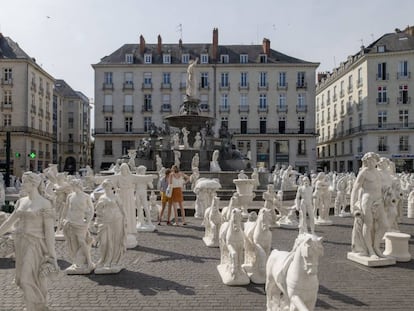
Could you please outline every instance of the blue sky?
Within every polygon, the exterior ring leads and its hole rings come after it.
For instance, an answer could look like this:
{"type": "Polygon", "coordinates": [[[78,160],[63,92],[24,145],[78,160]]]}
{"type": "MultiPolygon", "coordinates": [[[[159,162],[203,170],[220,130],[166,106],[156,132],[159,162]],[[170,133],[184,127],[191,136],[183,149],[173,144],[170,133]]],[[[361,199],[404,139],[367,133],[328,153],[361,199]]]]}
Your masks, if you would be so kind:
{"type": "Polygon", "coordinates": [[[395,28],[403,29],[408,25],[414,25],[414,1],[410,0],[346,0],[292,0],[288,1],[274,0],[249,1],[241,0],[168,1],[164,0],[153,1],[129,0],[111,1],[107,0],[0,0],[0,32],[14,40],[48,72],[57,79],[63,79],[76,90],[83,92],[89,98],[94,98],[94,74],[91,64],[98,63],[102,57],[108,55],[126,43],[138,43],[140,34],[143,35],[147,43],[156,43],[159,33],[164,43],[177,43],[181,35],[184,43],[212,42],[212,28],[219,28],[219,44],[261,44],[264,37],[270,39],[272,48],[288,55],[306,60],[321,63],[317,71],[331,70],[350,55],[356,53],[362,44],[366,46],[385,33],[393,32],[395,28]],[[178,30],[181,23],[182,33],[178,30]]]}

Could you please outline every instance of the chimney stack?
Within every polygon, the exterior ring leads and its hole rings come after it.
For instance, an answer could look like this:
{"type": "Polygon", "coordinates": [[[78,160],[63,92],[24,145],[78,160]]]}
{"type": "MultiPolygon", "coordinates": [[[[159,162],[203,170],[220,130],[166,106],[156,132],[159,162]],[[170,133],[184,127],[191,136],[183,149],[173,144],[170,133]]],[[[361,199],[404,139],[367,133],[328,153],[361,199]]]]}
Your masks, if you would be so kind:
{"type": "Polygon", "coordinates": [[[217,60],[218,52],[218,28],[214,28],[213,31],[212,51],[212,53],[211,57],[213,61],[217,60]]]}
{"type": "Polygon", "coordinates": [[[179,47],[181,50],[182,46],[182,39],[179,39],[179,47]]]}
{"type": "Polygon", "coordinates": [[[414,36],[414,26],[407,26],[405,30],[404,31],[405,33],[411,36],[414,36]]]}
{"type": "Polygon", "coordinates": [[[162,40],[160,35],[158,35],[158,41],[157,50],[158,54],[161,54],[162,52],[162,40]]]}
{"type": "Polygon", "coordinates": [[[267,55],[268,56],[270,56],[270,40],[266,38],[264,38],[263,41],[263,53],[267,55]]]}
{"type": "Polygon", "coordinates": [[[143,55],[145,51],[145,40],[143,36],[141,34],[140,37],[140,54],[143,55]]]}

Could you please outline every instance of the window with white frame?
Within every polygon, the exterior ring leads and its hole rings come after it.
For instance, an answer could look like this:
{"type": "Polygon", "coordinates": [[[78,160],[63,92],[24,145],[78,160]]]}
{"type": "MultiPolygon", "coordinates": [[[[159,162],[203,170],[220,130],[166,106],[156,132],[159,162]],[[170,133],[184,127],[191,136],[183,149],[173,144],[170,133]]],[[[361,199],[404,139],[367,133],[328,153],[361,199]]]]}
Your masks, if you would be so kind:
{"type": "Polygon", "coordinates": [[[112,145],[112,141],[110,140],[105,140],[104,143],[104,155],[111,155],[113,154],[112,145]]]}
{"type": "Polygon", "coordinates": [[[247,116],[241,116],[240,119],[240,133],[243,134],[247,134],[247,123],[248,119],[247,116]]]}
{"type": "Polygon", "coordinates": [[[164,112],[170,112],[171,110],[171,95],[169,94],[163,94],[162,97],[162,105],[161,110],[164,112]]]}
{"type": "Polygon", "coordinates": [[[3,82],[7,83],[12,81],[12,68],[4,68],[3,71],[3,82]]]}
{"type": "Polygon", "coordinates": [[[113,103],[112,98],[113,100],[112,94],[105,94],[104,97],[104,106],[108,106],[112,107],[113,103]]]}
{"type": "Polygon", "coordinates": [[[287,76],[286,72],[279,72],[279,86],[282,87],[286,87],[287,85],[287,76]]]}
{"type": "Polygon", "coordinates": [[[248,54],[240,54],[240,63],[248,63],[248,54]]]}
{"type": "Polygon", "coordinates": [[[248,87],[248,72],[241,72],[240,75],[240,86],[241,88],[245,88],[248,87]]]}
{"type": "Polygon", "coordinates": [[[306,100],[305,93],[298,93],[297,102],[298,107],[301,108],[305,108],[306,106],[306,100]]]}
{"type": "Polygon", "coordinates": [[[378,86],[378,93],[377,102],[380,103],[387,103],[387,87],[385,86],[378,86]]]}
{"type": "Polygon", "coordinates": [[[128,64],[132,64],[133,62],[133,54],[125,54],[125,62],[128,64]]]}
{"type": "Polygon", "coordinates": [[[68,129],[73,129],[74,127],[74,112],[69,111],[68,114],[68,129]]]}
{"type": "Polygon", "coordinates": [[[146,54],[148,53],[144,54],[144,64],[152,64],[152,54],[146,54]]]}
{"type": "Polygon", "coordinates": [[[144,72],[143,75],[144,81],[144,85],[147,85],[148,86],[152,84],[152,73],[150,72],[144,72]]]}
{"type": "Polygon", "coordinates": [[[130,133],[132,132],[133,126],[133,118],[131,117],[125,117],[124,121],[125,125],[125,132],[130,133]]]}
{"type": "Polygon", "coordinates": [[[181,63],[186,64],[188,64],[189,63],[190,55],[186,53],[187,54],[182,54],[181,59],[181,63]]]}
{"type": "Polygon", "coordinates": [[[350,92],[353,88],[353,77],[354,76],[350,75],[348,77],[348,89],[350,92]]]}
{"type": "Polygon", "coordinates": [[[221,94],[221,100],[220,107],[220,111],[229,111],[229,105],[228,94],[224,93],[225,94],[221,94]]]}
{"type": "Polygon", "coordinates": [[[113,82],[113,73],[111,72],[104,72],[104,83],[107,84],[112,84],[113,82]]]}
{"type": "Polygon", "coordinates": [[[386,67],[386,62],[381,62],[383,63],[378,63],[377,70],[377,80],[388,80],[388,76],[386,67]]]}
{"type": "Polygon", "coordinates": [[[12,115],[10,114],[4,114],[3,117],[4,115],[3,120],[3,126],[11,126],[12,124],[12,115]]]}
{"type": "Polygon", "coordinates": [[[357,84],[360,86],[362,83],[362,68],[358,68],[358,77],[357,84]]]}
{"type": "Polygon", "coordinates": [[[399,141],[399,151],[409,151],[409,136],[407,135],[402,135],[404,136],[400,136],[399,141]]]}
{"type": "Polygon", "coordinates": [[[297,149],[298,155],[306,155],[306,140],[303,140],[299,139],[298,142],[298,151],[297,149]]]}
{"type": "Polygon", "coordinates": [[[260,72],[259,75],[259,87],[267,87],[267,72],[260,72]]]}
{"type": "Polygon", "coordinates": [[[135,149],[135,145],[134,141],[127,140],[127,141],[122,140],[121,145],[122,150],[121,151],[122,155],[124,155],[128,154],[128,150],[135,149]]]}
{"type": "Polygon", "coordinates": [[[409,75],[408,62],[407,60],[403,60],[398,63],[398,70],[397,77],[400,78],[407,78],[409,75]]]}
{"type": "Polygon", "coordinates": [[[201,72],[201,78],[200,87],[204,89],[204,88],[208,88],[209,86],[208,76],[208,72],[201,72]]]}
{"type": "Polygon", "coordinates": [[[259,110],[267,110],[267,94],[262,93],[260,94],[259,95],[259,110]]]}
{"type": "Polygon", "coordinates": [[[241,93],[240,96],[240,111],[249,111],[248,97],[246,93],[241,93]]]}
{"type": "Polygon", "coordinates": [[[221,125],[220,123],[221,128],[225,128],[228,129],[228,118],[227,116],[223,116],[222,118],[221,116],[221,125]]]}
{"type": "Polygon", "coordinates": [[[105,131],[106,132],[112,132],[112,117],[104,117],[105,131]]]}
{"type": "Polygon", "coordinates": [[[298,87],[302,87],[306,86],[305,72],[297,72],[297,85],[298,87]]]}
{"type": "Polygon", "coordinates": [[[152,94],[144,94],[144,98],[143,111],[147,112],[151,112],[152,110],[152,94]]]}
{"type": "Polygon", "coordinates": [[[409,103],[408,90],[408,85],[404,84],[406,85],[399,85],[399,92],[398,103],[401,104],[407,104],[409,103]]]}
{"type": "Polygon", "coordinates": [[[3,105],[7,106],[11,106],[12,104],[12,94],[11,90],[4,90],[3,93],[3,105]]]}
{"type": "Polygon", "coordinates": [[[144,117],[144,132],[149,132],[151,128],[152,122],[152,118],[150,117],[144,117]]]}
{"type": "Polygon", "coordinates": [[[163,54],[163,64],[170,64],[171,62],[171,54],[167,53],[168,54],[163,54]]]}
{"type": "Polygon", "coordinates": [[[305,117],[303,116],[298,116],[298,120],[299,134],[304,134],[305,132],[305,117]]]}
{"type": "Polygon", "coordinates": [[[265,54],[260,54],[259,57],[259,62],[262,63],[267,63],[267,55],[265,54]]]}
{"type": "Polygon", "coordinates": [[[223,55],[220,55],[220,62],[223,63],[229,63],[229,55],[225,54],[221,54],[223,55]]]}
{"type": "Polygon", "coordinates": [[[203,64],[208,64],[209,62],[209,57],[207,53],[204,53],[200,55],[200,63],[203,64]]]}
{"type": "Polygon", "coordinates": [[[229,73],[227,72],[223,72],[221,73],[220,82],[220,86],[223,87],[229,87],[229,73]]]}
{"type": "Polygon", "coordinates": [[[386,128],[387,124],[387,111],[378,111],[378,128],[386,128]]]}
{"type": "Polygon", "coordinates": [[[124,75],[124,83],[127,85],[132,85],[133,83],[133,73],[131,72],[125,72],[124,75]]]}
{"type": "Polygon", "coordinates": [[[279,109],[283,109],[287,108],[286,95],[286,93],[280,93],[279,96],[279,109]]]}
{"type": "Polygon", "coordinates": [[[408,128],[408,110],[399,110],[399,119],[401,126],[401,127],[406,128],[408,128]]]}
{"type": "Polygon", "coordinates": [[[378,151],[382,152],[387,151],[387,137],[385,136],[379,136],[378,139],[378,151]]]}
{"type": "Polygon", "coordinates": [[[169,72],[164,72],[163,75],[163,84],[166,85],[170,85],[171,83],[171,73],[169,72]]]}

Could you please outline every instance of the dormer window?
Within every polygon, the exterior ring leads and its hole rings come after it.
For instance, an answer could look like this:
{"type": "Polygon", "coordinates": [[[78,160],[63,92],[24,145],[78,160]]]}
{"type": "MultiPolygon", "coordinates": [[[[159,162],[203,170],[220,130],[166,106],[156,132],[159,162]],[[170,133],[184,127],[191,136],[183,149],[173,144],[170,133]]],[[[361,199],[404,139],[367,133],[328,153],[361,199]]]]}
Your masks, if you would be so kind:
{"type": "Polygon", "coordinates": [[[171,62],[171,55],[169,54],[163,54],[163,63],[166,64],[170,64],[171,62]]]}
{"type": "Polygon", "coordinates": [[[209,63],[209,59],[208,54],[201,54],[200,56],[201,62],[200,60],[201,64],[207,64],[209,63]]]}
{"type": "Polygon", "coordinates": [[[152,54],[144,54],[144,63],[147,64],[151,64],[152,62],[152,54]]]}
{"type": "Polygon", "coordinates": [[[188,64],[189,62],[190,55],[188,54],[182,54],[181,61],[183,64],[188,64]]]}
{"type": "Polygon", "coordinates": [[[262,63],[267,63],[267,56],[266,54],[262,54],[260,55],[259,56],[259,62],[262,63]]]}
{"type": "Polygon", "coordinates": [[[133,54],[125,54],[125,62],[128,64],[132,64],[133,62],[133,54]]]}
{"type": "Polygon", "coordinates": [[[384,45],[381,45],[377,46],[377,52],[380,53],[384,53],[385,51],[385,46],[384,45]]]}
{"type": "Polygon", "coordinates": [[[229,55],[225,54],[221,55],[220,56],[220,62],[223,63],[229,63],[229,55]]]}
{"type": "Polygon", "coordinates": [[[240,63],[248,63],[248,55],[246,54],[241,54],[240,57],[240,63]]]}

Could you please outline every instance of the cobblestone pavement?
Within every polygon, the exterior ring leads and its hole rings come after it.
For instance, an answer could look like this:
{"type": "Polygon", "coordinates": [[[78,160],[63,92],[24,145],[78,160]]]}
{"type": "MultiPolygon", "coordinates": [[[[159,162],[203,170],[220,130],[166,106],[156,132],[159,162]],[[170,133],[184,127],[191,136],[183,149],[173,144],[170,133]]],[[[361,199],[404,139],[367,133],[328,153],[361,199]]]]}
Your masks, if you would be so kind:
{"type": "MultiPolygon", "coordinates": [[[[188,226],[167,226],[164,222],[155,233],[138,233],[139,246],[127,251],[125,262],[126,269],[116,275],[59,276],[57,280],[50,283],[50,310],[228,310],[266,310],[266,300],[264,285],[227,286],[222,283],[216,267],[219,263],[219,248],[207,248],[202,241],[204,230],[199,219],[188,217],[188,226]]],[[[324,237],[325,254],[320,261],[319,278],[320,284],[316,310],[414,310],[414,259],[407,263],[398,263],[394,266],[378,268],[369,268],[347,260],[346,255],[351,246],[352,218],[333,217],[334,226],[317,227],[317,234],[324,237]]],[[[22,293],[13,283],[14,271],[14,262],[10,259],[0,258],[0,310],[23,310],[22,293]]],[[[290,250],[298,231],[277,228],[272,230],[273,236],[272,247],[282,250],[290,250]]],[[[409,242],[410,253],[414,257],[414,219],[405,218],[400,226],[402,232],[409,233],[412,237],[409,242]]],[[[57,251],[59,258],[59,265],[63,269],[69,266],[63,241],[57,241],[57,251]]],[[[97,249],[93,249],[93,257],[97,258],[97,249]]]]}

